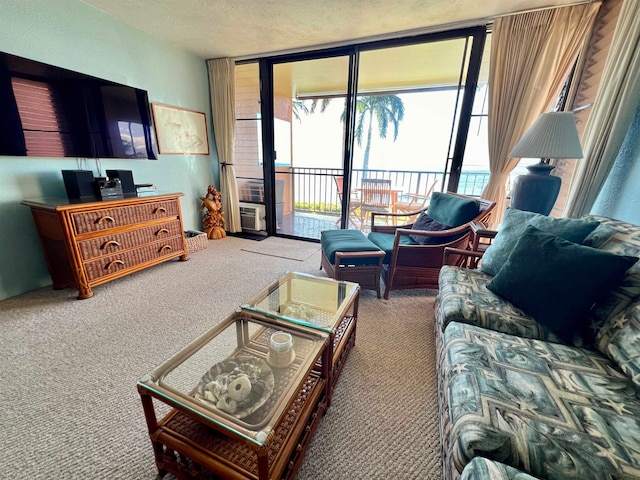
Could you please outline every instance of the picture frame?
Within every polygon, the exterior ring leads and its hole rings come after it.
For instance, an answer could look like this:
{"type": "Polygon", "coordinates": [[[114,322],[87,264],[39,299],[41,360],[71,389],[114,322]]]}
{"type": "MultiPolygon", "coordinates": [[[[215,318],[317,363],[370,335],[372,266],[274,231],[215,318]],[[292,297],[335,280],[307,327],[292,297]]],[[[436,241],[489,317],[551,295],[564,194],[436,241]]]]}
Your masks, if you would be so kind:
{"type": "Polygon", "coordinates": [[[152,103],[152,108],[158,145],[159,154],[178,154],[209,155],[209,144],[205,113],[164,104],[152,103]]]}

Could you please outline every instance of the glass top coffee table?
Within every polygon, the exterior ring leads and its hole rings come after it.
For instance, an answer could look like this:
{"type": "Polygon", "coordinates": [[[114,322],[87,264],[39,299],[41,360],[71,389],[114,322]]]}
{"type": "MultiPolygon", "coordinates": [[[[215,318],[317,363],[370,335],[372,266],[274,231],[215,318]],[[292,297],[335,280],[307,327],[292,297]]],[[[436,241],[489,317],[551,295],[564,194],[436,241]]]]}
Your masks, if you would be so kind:
{"type": "Polygon", "coordinates": [[[317,368],[330,363],[329,334],[293,323],[275,324],[273,320],[258,313],[238,311],[226,318],[137,382],[160,475],[170,472],[180,478],[187,476],[187,471],[201,467],[225,478],[280,478],[286,470],[292,468],[291,458],[300,444],[306,446],[300,438],[303,433],[315,430],[315,424],[324,411],[329,391],[329,368],[317,368]],[[157,420],[154,399],[174,408],[162,420],[157,420]]]}
{"type": "Polygon", "coordinates": [[[356,283],[342,281],[295,272],[288,272],[273,283],[265,288],[240,308],[246,311],[258,313],[273,319],[281,324],[286,323],[309,327],[318,331],[328,333],[331,338],[330,348],[332,358],[329,375],[331,388],[329,396],[329,405],[333,390],[349,353],[355,343],[355,335],[357,319],[360,286],[356,283]]]}

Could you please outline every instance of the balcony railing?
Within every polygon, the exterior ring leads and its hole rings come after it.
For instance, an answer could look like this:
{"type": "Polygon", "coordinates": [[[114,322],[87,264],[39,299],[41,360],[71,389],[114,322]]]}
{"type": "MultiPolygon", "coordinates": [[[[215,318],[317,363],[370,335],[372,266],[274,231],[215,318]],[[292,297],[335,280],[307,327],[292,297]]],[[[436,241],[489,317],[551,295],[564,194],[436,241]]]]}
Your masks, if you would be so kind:
{"type": "MultiPolygon", "coordinates": [[[[343,170],[334,168],[276,167],[276,174],[278,202],[283,202],[285,212],[292,211],[331,215],[339,215],[340,207],[336,184],[334,177],[343,175],[343,170]]],[[[385,179],[390,180],[393,186],[404,193],[426,194],[435,182],[435,191],[442,191],[446,178],[442,172],[428,171],[380,170],[365,170],[357,169],[352,171],[351,186],[360,186],[363,177],[385,179]]],[[[489,179],[489,171],[462,171],[457,192],[472,196],[480,196],[489,179]]],[[[238,178],[240,200],[245,202],[264,203],[264,197],[262,179],[238,178]]],[[[406,200],[400,192],[399,200],[406,200]]]]}

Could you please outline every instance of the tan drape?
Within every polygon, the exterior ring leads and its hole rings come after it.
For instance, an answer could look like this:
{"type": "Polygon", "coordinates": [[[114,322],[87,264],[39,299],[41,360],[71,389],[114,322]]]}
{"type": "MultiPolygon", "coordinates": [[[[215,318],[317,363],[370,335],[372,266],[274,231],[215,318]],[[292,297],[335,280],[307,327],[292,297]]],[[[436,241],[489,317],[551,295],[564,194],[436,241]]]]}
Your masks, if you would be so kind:
{"type": "Polygon", "coordinates": [[[220,166],[220,184],[225,215],[225,229],[230,232],[238,232],[242,231],[239,207],[239,196],[233,163],[235,136],[235,63],[231,58],[207,60],[209,76],[213,118],[214,134],[220,166]]]}
{"type": "Polygon", "coordinates": [[[497,202],[492,221],[494,226],[501,222],[506,203],[506,182],[511,171],[517,166],[519,159],[507,157],[509,152],[538,117],[552,106],[562,87],[591,27],[601,2],[531,12],[499,18],[494,24],[490,62],[489,83],[488,137],[491,176],[482,196],[497,202]]]}
{"type": "Polygon", "coordinates": [[[619,18],[593,107],[585,126],[583,137],[584,159],[579,162],[576,177],[571,190],[566,215],[572,217],[577,217],[589,213],[611,170],[628,129],[640,101],[640,2],[636,0],[625,0],[622,6],[619,18]]]}

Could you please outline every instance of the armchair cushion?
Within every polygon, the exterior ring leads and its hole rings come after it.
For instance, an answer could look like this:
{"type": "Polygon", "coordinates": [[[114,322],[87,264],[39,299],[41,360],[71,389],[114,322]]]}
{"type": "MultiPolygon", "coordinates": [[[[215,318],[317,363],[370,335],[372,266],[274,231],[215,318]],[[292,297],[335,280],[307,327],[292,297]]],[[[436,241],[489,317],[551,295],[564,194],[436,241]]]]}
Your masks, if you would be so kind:
{"type": "Polygon", "coordinates": [[[529,224],[543,231],[560,237],[568,241],[581,244],[590,233],[598,227],[599,223],[592,220],[573,219],[565,218],[559,219],[532,212],[524,211],[512,208],[507,208],[500,228],[493,242],[487,249],[483,256],[479,270],[490,275],[495,276],[506,261],[518,240],[529,224]]]}
{"type": "Polygon", "coordinates": [[[565,341],[570,342],[577,327],[588,321],[588,314],[593,304],[622,282],[626,270],[635,264],[639,258],[614,254],[589,247],[582,246],[544,232],[530,225],[525,228],[523,236],[519,239],[505,263],[498,273],[487,286],[490,291],[506,299],[550,329],[565,341]]]}
{"type": "Polygon", "coordinates": [[[479,213],[479,204],[476,200],[447,193],[438,192],[434,192],[431,199],[428,209],[428,214],[432,219],[452,227],[457,227],[474,219],[479,213]]]}
{"type": "MultiPolygon", "coordinates": [[[[379,232],[370,232],[367,238],[385,252],[385,257],[383,261],[384,264],[390,264],[395,238],[395,234],[379,232]]],[[[401,235],[399,241],[400,245],[418,245],[409,235],[401,235]]]]}
{"type": "MultiPolygon", "coordinates": [[[[423,212],[412,226],[412,230],[427,231],[443,231],[451,229],[451,226],[440,222],[430,217],[430,216],[423,212]]],[[[418,244],[424,245],[431,244],[440,244],[449,242],[460,235],[437,237],[432,237],[421,235],[409,235],[418,244]]],[[[464,235],[464,232],[460,233],[464,235]]]]}

